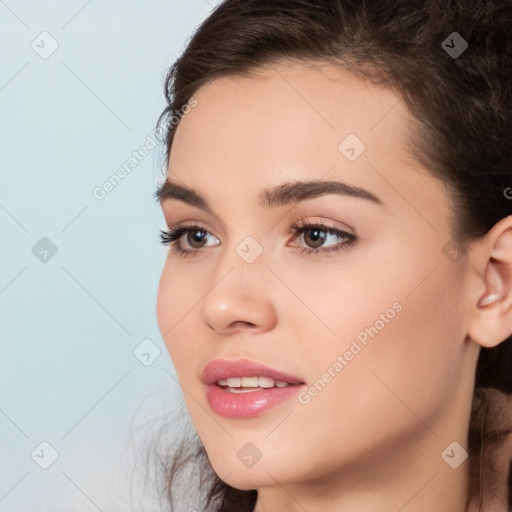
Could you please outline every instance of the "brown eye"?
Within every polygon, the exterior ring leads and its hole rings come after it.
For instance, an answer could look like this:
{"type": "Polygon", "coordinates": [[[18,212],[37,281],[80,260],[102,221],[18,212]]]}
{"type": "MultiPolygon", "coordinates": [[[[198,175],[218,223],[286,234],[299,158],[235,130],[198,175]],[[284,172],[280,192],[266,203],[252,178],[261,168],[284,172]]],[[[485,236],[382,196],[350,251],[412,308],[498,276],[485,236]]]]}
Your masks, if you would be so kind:
{"type": "Polygon", "coordinates": [[[317,248],[322,246],[325,242],[327,238],[323,230],[316,227],[303,231],[304,240],[307,245],[313,248],[317,248]]]}
{"type": "Polygon", "coordinates": [[[198,254],[206,247],[214,245],[219,245],[220,241],[206,230],[197,224],[193,226],[178,226],[170,228],[166,231],[161,231],[160,236],[162,244],[166,245],[170,245],[171,252],[176,252],[183,256],[190,256],[198,254]]]}
{"type": "Polygon", "coordinates": [[[318,255],[341,251],[354,245],[357,239],[356,235],[339,229],[322,224],[309,224],[306,222],[299,222],[290,227],[290,232],[296,236],[294,246],[303,246],[302,252],[305,253],[318,255]]]}
{"type": "Polygon", "coordinates": [[[203,230],[189,230],[186,234],[186,240],[187,244],[194,249],[199,249],[203,247],[206,240],[205,239],[207,232],[203,230]]]}

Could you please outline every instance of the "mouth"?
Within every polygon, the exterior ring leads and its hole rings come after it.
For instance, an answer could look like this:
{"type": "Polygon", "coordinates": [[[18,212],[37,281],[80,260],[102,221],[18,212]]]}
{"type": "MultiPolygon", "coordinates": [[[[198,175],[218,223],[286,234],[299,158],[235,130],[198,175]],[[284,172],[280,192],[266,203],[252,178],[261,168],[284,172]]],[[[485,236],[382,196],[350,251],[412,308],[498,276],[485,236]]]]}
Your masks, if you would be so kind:
{"type": "Polygon", "coordinates": [[[232,418],[248,418],[256,416],[294,397],[305,383],[300,378],[289,375],[277,370],[247,359],[230,360],[216,359],[207,364],[202,374],[201,379],[205,386],[206,397],[210,408],[216,413],[222,416],[232,418]]]}

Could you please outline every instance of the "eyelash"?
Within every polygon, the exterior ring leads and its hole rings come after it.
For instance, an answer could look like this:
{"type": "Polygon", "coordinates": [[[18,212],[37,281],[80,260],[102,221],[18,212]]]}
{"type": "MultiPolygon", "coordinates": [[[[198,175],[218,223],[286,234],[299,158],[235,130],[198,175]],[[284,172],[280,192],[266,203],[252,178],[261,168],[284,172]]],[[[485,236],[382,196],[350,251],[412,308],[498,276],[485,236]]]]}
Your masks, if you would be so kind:
{"type": "MultiPolygon", "coordinates": [[[[335,235],[345,240],[334,246],[330,246],[325,249],[302,248],[301,254],[316,255],[323,253],[330,253],[342,251],[354,245],[358,238],[355,235],[339,229],[327,226],[321,223],[308,223],[304,221],[300,221],[290,226],[289,233],[297,237],[309,231],[318,230],[328,235],[335,235]]],[[[190,226],[178,226],[160,231],[160,240],[163,245],[171,245],[171,252],[179,251],[180,257],[193,257],[202,250],[200,249],[186,249],[182,247],[180,239],[186,234],[190,232],[198,232],[207,233],[209,232],[199,225],[192,225],[190,226]]]]}

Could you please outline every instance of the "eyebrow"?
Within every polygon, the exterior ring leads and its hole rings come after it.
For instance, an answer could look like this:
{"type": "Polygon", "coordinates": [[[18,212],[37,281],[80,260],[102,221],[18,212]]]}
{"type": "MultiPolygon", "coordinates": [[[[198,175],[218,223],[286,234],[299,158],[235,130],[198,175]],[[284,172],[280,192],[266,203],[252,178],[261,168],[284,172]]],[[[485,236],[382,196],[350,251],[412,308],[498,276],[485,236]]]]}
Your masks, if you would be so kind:
{"type": "MultiPolygon", "coordinates": [[[[331,194],[368,200],[377,204],[384,205],[380,199],[367,190],[338,181],[310,180],[289,182],[270,188],[264,189],[260,195],[259,202],[262,207],[276,207],[311,199],[331,194]]],[[[166,200],[172,199],[181,201],[204,210],[209,213],[215,215],[207,200],[191,188],[166,180],[157,190],[155,194],[156,199],[161,203],[166,200]]]]}

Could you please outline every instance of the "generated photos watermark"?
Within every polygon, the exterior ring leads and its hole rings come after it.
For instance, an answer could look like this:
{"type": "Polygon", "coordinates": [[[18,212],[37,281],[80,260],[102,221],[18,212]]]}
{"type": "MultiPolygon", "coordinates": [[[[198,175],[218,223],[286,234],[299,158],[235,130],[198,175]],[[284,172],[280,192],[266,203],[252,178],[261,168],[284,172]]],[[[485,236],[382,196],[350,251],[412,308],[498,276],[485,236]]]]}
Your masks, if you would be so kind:
{"type": "Polygon", "coordinates": [[[363,329],[351,342],[349,347],[342,355],[338,355],[336,359],[312,385],[298,395],[298,400],[300,404],[305,405],[309,404],[313,398],[317,396],[327,385],[330,382],[368,345],[368,341],[375,338],[396,316],[403,308],[402,304],[396,301],[385,312],[380,314],[378,319],[370,326],[363,329]]]}
{"type": "Polygon", "coordinates": [[[118,185],[145,159],[158,144],[158,139],[164,134],[165,130],[176,126],[185,115],[189,114],[198,103],[196,99],[192,97],[181,109],[174,112],[174,114],[167,118],[167,124],[166,129],[160,126],[154,129],[146,138],[143,144],[129,156],[117,170],[113,173],[100,185],[93,187],[92,194],[95,199],[101,201],[105,199],[109,193],[115,190],[118,185]]]}

